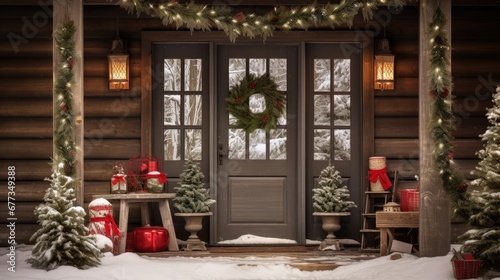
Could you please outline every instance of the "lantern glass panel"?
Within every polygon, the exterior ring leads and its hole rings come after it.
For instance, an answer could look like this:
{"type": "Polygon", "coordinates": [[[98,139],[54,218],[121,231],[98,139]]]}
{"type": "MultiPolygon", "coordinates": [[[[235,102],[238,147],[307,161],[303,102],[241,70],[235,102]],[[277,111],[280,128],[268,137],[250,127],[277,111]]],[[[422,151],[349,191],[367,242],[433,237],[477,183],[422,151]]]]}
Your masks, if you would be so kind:
{"type": "Polygon", "coordinates": [[[128,68],[129,56],[127,55],[108,55],[109,77],[109,89],[129,89],[129,72],[128,68]]]}

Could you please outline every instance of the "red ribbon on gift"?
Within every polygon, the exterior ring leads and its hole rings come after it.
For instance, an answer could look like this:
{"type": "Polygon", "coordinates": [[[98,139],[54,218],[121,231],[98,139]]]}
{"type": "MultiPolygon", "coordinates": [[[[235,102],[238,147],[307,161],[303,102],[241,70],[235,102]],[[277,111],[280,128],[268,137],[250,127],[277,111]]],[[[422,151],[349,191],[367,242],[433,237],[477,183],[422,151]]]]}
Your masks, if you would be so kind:
{"type": "Polygon", "coordinates": [[[118,236],[120,235],[120,231],[115,222],[113,217],[108,213],[105,217],[96,217],[90,218],[90,222],[104,222],[104,224],[106,232],[106,236],[110,237],[112,232],[113,234],[113,236],[118,236]]]}
{"type": "Polygon", "coordinates": [[[156,178],[158,179],[160,184],[162,184],[166,182],[167,180],[167,178],[164,172],[151,172],[146,175],[146,177],[147,179],[152,178],[156,178]]]}
{"type": "Polygon", "coordinates": [[[117,184],[119,182],[126,183],[125,179],[123,174],[117,174],[113,175],[113,177],[114,180],[112,182],[113,185],[117,184]]]}
{"type": "Polygon", "coordinates": [[[384,169],[376,170],[369,170],[369,179],[372,183],[376,183],[379,179],[382,186],[385,191],[386,190],[392,186],[392,184],[389,179],[386,172],[386,168],[382,168],[384,169]]]}

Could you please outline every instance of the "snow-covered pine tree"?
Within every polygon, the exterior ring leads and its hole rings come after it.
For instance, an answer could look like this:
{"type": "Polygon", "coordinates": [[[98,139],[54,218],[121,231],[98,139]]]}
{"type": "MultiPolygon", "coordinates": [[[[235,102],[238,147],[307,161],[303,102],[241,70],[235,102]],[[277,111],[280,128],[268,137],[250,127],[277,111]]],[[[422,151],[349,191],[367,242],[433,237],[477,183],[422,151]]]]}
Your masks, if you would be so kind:
{"type": "Polygon", "coordinates": [[[209,191],[205,186],[205,185],[202,181],[204,177],[199,164],[190,159],[185,162],[183,173],[180,176],[181,180],[178,186],[174,188],[176,191],[176,197],[173,199],[175,207],[182,213],[202,213],[209,212],[211,205],[216,201],[210,198],[209,191]]]}
{"type": "Polygon", "coordinates": [[[468,204],[470,216],[469,223],[472,228],[460,237],[460,241],[464,243],[463,251],[472,253],[477,258],[482,259],[484,268],[491,268],[500,271],[500,86],[496,89],[497,93],[493,95],[493,107],[488,109],[486,115],[490,124],[487,130],[484,134],[480,135],[485,143],[482,149],[477,154],[480,160],[475,169],[471,173],[478,177],[470,183],[480,189],[470,193],[468,204]]]}
{"type": "Polygon", "coordinates": [[[74,180],[70,177],[64,175],[64,165],[62,162],[57,165],[54,160],[51,178],[45,180],[50,182],[50,186],[46,191],[44,198],[45,203],[38,206],[34,212],[38,217],[38,222],[42,227],[32,235],[31,241],[36,241],[30,257],[27,261],[34,267],[49,270],[65,265],[73,266],[81,269],[85,269],[100,264],[100,251],[97,247],[94,237],[88,235],[88,229],[84,224],[85,211],[82,207],[72,205],[76,200],[74,188],[73,189],[74,180]]]}
{"type": "Polygon", "coordinates": [[[342,180],[338,171],[329,163],[327,167],[321,171],[318,181],[318,187],[313,188],[313,208],[318,212],[348,212],[350,208],[357,207],[353,201],[350,201],[350,193],[347,186],[342,186],[342,180]]]}

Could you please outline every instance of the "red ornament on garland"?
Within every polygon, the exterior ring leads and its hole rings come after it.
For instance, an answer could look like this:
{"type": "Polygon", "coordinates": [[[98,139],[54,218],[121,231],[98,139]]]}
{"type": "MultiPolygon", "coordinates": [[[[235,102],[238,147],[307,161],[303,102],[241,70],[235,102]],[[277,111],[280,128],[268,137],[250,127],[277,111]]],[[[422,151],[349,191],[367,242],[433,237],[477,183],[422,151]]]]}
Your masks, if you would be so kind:
{"type": "Polygon", "coordinates": [[[443,92],[441,92],[441,97],[445,98],[449,95],[449,91],[446,87],[445,89],[444,87],[443,92]]]}
{"type": "Polygon", "coordinates": [[[447,156],[448,160],[453,160],[454,156],[454,154],[450,152],[450,154],[449,152],[447,156]]]}
{"type": "Polygon", "coordinates": [[[240,12],[236,14],[234,18],[235,18],[236,21],[240,22],[244,20],[245,18],[244,14],[241,12],[240,12]]]}
{"type": "Polygon", "coordinates": [[[468,185],[465,183],[461,184],[459,188],[461,190],[459,191],[466,192],[468,188],[468,185]]]}
{"type": "Polygon", "coordinates": [[[250,89],[254,89],[255,87],[255,83],[256,85],[255,81],[252,81],[249,86],[250,89]]]}
{"type": "Polygon", "coordinates": [[[281,110],[281,105],[279,101],[277,100],[276,99],[277,107],[277,108],[281,110]]]}
{"type": "Polygon", "coordinates": [[[267,121],[269,117],[269,115],[265,115],[262,119],[262,120],[261,124],[262,123],[268,122],[267,121]]]}
{"type": "Polygon", "coordinates": [[[240,97],[236,98],[234,101],[234,103],[239,103],[242,99],[241,95],[240,97]]]}
{"type": "Polygon", "coordinates": [[[68,110],[68,106],[65,104],[64,104],[60,106],[60,110],[64,112],[67,112],[68,110]]]}

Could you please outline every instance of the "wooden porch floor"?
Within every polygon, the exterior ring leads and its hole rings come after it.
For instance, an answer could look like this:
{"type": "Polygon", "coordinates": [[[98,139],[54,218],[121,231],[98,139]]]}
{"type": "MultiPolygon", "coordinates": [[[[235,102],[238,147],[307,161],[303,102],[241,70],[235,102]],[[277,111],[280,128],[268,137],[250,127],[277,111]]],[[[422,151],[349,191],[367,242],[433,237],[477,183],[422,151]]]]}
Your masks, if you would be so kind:
{"type": "Polygon", "coordinates": [[[142,256],[163,258],[174,257],[209,257],[213,258],[222,257],[237,259],[236,262],[240,265],[256,265],[258,261],[262,262],[262,259],[266,259],[266,262],[284,263],[290,266],[304,271],[333,270],[340,266],[347,265],[379,257],[379,252],[364,252],[360,251],[359,247],[346,247],[342,250],[338,251],[327,250],[323,251],[319,250],[317,245],[309,245],[305,246],[299,245],[275,245],[254,245],[250,246],[217,246],[207,247],[207,251],[186,251],[172,252],[168,251],[152,253],[137,253],[142,256]],[[242,259],[240,264],[238,259],[242,259]]]}

